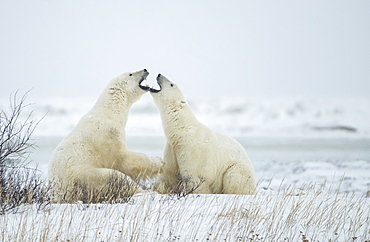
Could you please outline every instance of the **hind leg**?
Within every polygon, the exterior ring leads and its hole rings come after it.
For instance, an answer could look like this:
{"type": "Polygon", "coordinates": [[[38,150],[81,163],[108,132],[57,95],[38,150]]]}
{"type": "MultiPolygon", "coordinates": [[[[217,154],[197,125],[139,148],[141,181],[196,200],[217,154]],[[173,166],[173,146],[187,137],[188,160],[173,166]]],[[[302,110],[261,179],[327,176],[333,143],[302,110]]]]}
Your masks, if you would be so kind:
{"type": "Polygon", "coordinates": [[[113,169],[101,168],[93,168],[84,171],[84,174],[81,174],[81,178],[85,180],[85,183],[89,184],[90,187],[101,190],[104,189],[108,189],[112,190],[111,188],[117,189],[117,192],[121,191],[128,190],[135,193],[142,192],[143,191],[136,181],[129,176],[119,171],[113,169]]]}
{"type": "Polygon", "coordinates": [[[249,168],[242,164],[238,163],[229,167],[224,174],[223,179],[223,188],[222,193],[225,194],[249,194],[247,195],[255,194],[256,187],[255,176],[253,168],[249,168]]]}
{"type": "Polygon", "coordinates": [[[104,168],[84,168],[78,174],[74,174],[75,179],[69,179],[68,181],[64,181],[59,187],[59,191],[54,191],[54,195],[56,195],[56,201],[60,203],[73,203],[80,200],[86,203],[93,203],[105,201],[112,201],[120,199],[127,199],[136,193],[143,192],[140,186],[132,179],[128,176],[118,171],[104,168]]]}

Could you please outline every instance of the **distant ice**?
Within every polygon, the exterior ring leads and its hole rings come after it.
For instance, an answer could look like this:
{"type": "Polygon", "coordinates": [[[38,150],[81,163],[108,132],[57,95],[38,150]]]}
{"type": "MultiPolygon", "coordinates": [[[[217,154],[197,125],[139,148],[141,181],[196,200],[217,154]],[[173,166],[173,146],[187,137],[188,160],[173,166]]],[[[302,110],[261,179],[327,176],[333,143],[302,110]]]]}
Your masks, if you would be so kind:
{"type": "MultiPolygon", "coordinates": [[[[301,137],[335,137],[370,138],[370,98],[259,98],[240,98],[200,98],[187,100],[199,121],[216,131],[233,136],[267,136],[290,137],[294,136],[301,137]]],[[[41,118],[46,114],[35,131],[35,135],[50,136],[64,136],[76,125],[79,120],[95,103],[95,99],[77,98],[50,98],[46,99],[31,100],[33,104],[28,108],[34,111],[35,118],[41,118]]],[[[149,95],[144,95],[139,101],[132,106],[126,129],[128,135],[137,136],[154,136],[163,135],[161,121],[158,112],[149,95]]],[[[3,98],[0,101],[0,107],[9,107],[7,99],[3,98]]]]}

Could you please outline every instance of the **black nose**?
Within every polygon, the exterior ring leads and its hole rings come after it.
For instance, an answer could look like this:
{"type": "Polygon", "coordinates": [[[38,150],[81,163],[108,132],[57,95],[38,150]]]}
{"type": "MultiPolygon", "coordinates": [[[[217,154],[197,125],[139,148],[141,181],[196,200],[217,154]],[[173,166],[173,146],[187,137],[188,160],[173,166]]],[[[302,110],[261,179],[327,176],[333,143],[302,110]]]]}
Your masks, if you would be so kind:
{"type": "Polygon", "coordinates": [[[145,72],[147,72],[147,69],[142,70],[145,72]]]}
{"type": "Polygon", "coordinates": [[[158,76],[158,78],[162,75],[159,73],[158,76]]]}

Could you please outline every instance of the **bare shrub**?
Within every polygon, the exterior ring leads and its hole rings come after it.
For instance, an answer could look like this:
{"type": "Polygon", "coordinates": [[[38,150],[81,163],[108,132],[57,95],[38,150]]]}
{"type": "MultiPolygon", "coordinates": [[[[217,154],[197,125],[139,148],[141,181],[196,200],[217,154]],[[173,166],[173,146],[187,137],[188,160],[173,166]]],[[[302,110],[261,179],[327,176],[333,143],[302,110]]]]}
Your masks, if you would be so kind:
{"type": "Polygon", "coordinates": [[[29,163],[28,158],[32,148],[37,147],[31,138],[31,136],[39,121],[33,120],[31,118],[33,112],[31,112],[22,120],[22,114],[24,110],[28,105],[25,104],[27,93],[17,102],[17,92],[10,99],[10,113],[3,110],[0,111],[0,214],[10,211],[16,211],[16,208],[23,203],[36,203],[43,204],[48,202],[47,189],[44,181],[40,179],[41,173],[35,169],[27,167],[29,163]]]}
{"type": "Polygon", "coordinates": [[[18,166],[25,165],[27,160],[30,153],[30,148],[34,148],[36,146],[31,137],[32,134],[35,129],[40,121],[32,120],[31,117],[33,113],[32,110],[26,117],[22,122],[21,115],[24,110],[28,105],[24,103],[27,96],[27,92],[18,103],[17,98],[17,91],[10,99],[10,113],[8,114],[3,110],[0,111],[0,165],[5,166],[5,165],[10,166],[14,164],[18,166]]]}
{"type": "Polygon", "coordinates": [[[49,203],[48,187],[44,181],[39,177],[41,176],[40,172],[34,169],[27,167],[0,167],[0,214],[3,214],[7,212],[16,212],[19,206],[24,203],[37,203],[40,207],[49,203]]]}

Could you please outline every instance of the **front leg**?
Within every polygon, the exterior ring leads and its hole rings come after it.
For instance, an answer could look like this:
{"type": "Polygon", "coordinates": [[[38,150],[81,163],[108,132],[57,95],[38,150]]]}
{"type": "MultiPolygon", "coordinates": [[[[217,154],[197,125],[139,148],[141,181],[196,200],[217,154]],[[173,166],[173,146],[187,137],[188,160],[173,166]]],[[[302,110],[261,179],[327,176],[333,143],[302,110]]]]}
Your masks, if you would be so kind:
{"type": "Polygon", "coordinates": [[[145,154],[126,150],[122,156],[122,161],[116,163],[114,168],[128,175],[134,179],[141,179],[145,180],[148,177],[152,178],[162,172],[163,164],[163,160],[159,157],[149,157],[145,154]]]}
{"type": "Polygon", "coordinates": [[[153,189],[158,192],[164,194],[171,193],[175,188],[177,184],[178,180],[179,169],[178,166],[177,162],[176,155],[172,147],[167,143],[166,144],[164,152],[164,162],[165,164],[163,168],[163,173],[159,176],[159,181],[155,184],[153,189]]]}

